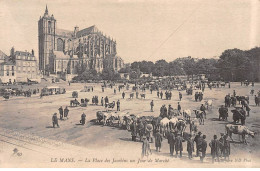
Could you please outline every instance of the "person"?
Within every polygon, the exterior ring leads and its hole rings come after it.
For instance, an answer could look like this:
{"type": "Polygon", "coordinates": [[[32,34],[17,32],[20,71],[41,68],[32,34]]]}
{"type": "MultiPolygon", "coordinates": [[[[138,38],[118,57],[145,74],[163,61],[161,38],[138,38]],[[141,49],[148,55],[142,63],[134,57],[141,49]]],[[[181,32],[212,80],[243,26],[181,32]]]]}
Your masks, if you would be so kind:
{"type": "Polygon", "coordinates": [[[139,94],[140,93],[136,92],[136,98],[138,98],[139,94]]]}
{"type": "Polygon", "coordinates": [[[198,97],[198,92],[196,92],[195,95],[195,100],[197,103],[198,97]]]}
{"type": "Polygon", "coordinates": [[[153,100],[150,102],[151,110],[152,113],[153,111],[154,104],[153,100]]]}
{"type": "Polygon", "coordinates": [[[174,130],[171,130],[168,136],[168,142],[170,149],[170,155],[173,156],[175,143],[175,137],[174,130]]]}
{"type": "Polygon", "coordinates": [[[183,93],[179,92],[179,99],[181,102],[182,98],[182,94],[183,93]]]}
{"type": "Polygon", "coordinates": [[[105,98],[105,107],[107,107],[107,105],[109,102],[109,100],[107,96],[105,98]]]}
{"type": "Polygon", "coordinates": [[[132,126],[131,124],[131,129],[132,141],[136,141],[137,131],[137,127],[136,122],[134,119],[132,126]]]}
{"type": "Polygon", "coordinates": [[[64,110],[64,119],[66,117],[68,119],[69,110],[67,106],[66,106],[64,110]]]}
{"type": "Polygon", "coordinates": [[[83,115],[82,113],[80,123],[83,125],[85,125],[85,122],[86,116],[83,111],[83,115]]]}
{"type": "Polygon", "coordinates": [[[160,94],[161,100],[163,96],[163,94],[162,90],[160,94]]]}
{"type": "Polygon", "coordinates": [[[114,87],[114,94],[116,94],[116,89],[114,87]]]}
{"type": "Polygon", "coordinates": [[[157,92],[157,98],[158,96],[158,99],[160,94],[158,90],[157,92]]]}
{"type": "Polygon", "coordinates": [[[173,109],[169,103],[168,110],[168,116],[170,119],[173,114],[173,109]]]}
{"type": "Polygon", "coordinates": [[[117,104],[117,111],[120,111],[120,101],[118,99],[117,104]]]}
{"type": "Polygon", "coordinates": [[[162,139],[163,141],[162,136],[161,134],[160,134],[158,130],[157,131],[155,135],[155,143],[156,151],[159,151],[160,152],[161,147],[162,143],[162,139]]]}
{"type": "Polygon", "coordinates": [[[228,87],[231,88],[230,82],[228,82],[228,87]]]}
{"type": "Polygon", "coordinates": [[[249,105],[245,103],[245,107],[247,112],[247,116],[249,116],[249,113],[251,109],[250,109],[249,105]]]}
{"type": "Polygon", "coordinates": [[[122,97],[124,100],[125,94],[125,92],[122,93],[122,97]]]}
{"type": "Polygon", "coordinates": [[[92,93],[93,91],[93,86],[92,88],[92,93]]]}
{"type": "Polygon", "coordinates": [[[237,91],[233,90],[233,96],[236,97],[236,92],[237,91]]]}
{"type": "Polygon", "coordinates": [[[228,158],[229,161],[230,149],[230,142],[227,140],[228,136],[229,135],[224,135],[223,139],[224,137],[223,146],[223,152],[224,160],[226,160],[228,158]]]}
{"type": "Polygon", "coordinates": [[[255,94],[255,102],[256,106],[259,106],[259,99],[255,94]]]}
{"type": "Polygon", "coordinates": [[[181,106],[179,102],[178,101],[178,105],[177,108],[179,112],[180,114],[181,112],[181,106]]]}
{"type": "Polygon", "coordinates": [[[59,109],[58,108],[60,115],[60,120],[64,119],[63,118],[63,109],[61,105],[59,109]]]}
{"type": "Polygon", "coordinates": [[[206,155],[207,143],[208,142],[204,139],[206,139],[206,135],[203,135],[202,138],[201,143],[199,147],[199,152],[200,160],[202,163],[206,155]]]}
{"type": "Polygon", "coordinates": [[[153,89],[151,87],[150,91],[152,95],[152,93],[153,89]]]}
{"type": "Polygon", "coordinates": [[[59,127],[57,115],[57,113],[54,113],[52,117],[52,118],[53,127],[54,129],[56,124],[58,128],[59,127]]]}
{"type": "Polygon", "coordinates": [[[209,145],[211,148],[212,162],[213,163],[215,162],[215,158],[217,158],[218,163],[219,161],[219,151],[220,143],[218,139],[217,141],[217,135],[214,135],[213,138],[215,139],[211,140],[211,143],[210,141],[209,145]]]}
{"type": "Polygon", "coordinates": [[[220,153],[219,156],[221,157],[223,155],[223,151],[224,137],[224,133],[220,133],[221,136],[219,140],[220,144],[220,148],[218,149],[220,149],[220,153]]]}
{"type": "Polygon", "coordinates": [[[192,157],[193,159],[192,152],[194,152],[194,144],[191,138],[191,135],[188,136],[187,144],[187,148],[188,156],[191,161],[192,157]]]}
{"type": "Polygon", "coordinates": [[[206,106],[205,108],[204,104],[201,104],[200,110],[204,113],[205,117],[206,120],[206,106]]]}
{"type": "Polygon", "coordinates": [[[178,157],[178,152],[180,155],[180,159],[182,156],[183,146],[182,142],[184,142],[184,139],[182,138],[180,133],[178,133],[175,140],[175,144],[176,158],[178,157]]]}
{"type": "Polygon", "coordinates": [[[104,87],[102,87],[102,92],[104,92],[104,87]]]}
{"type": "Polygon", "coordinates": [[[104,100],[102,96],[101,101],[101,105],[104,106],[104,100]]]}
{"type": "Polygon", "coordinates": [[[148,141],[146,137],[143,137],[142,152],[142,159],[145,155],[147,157],[151,154],[152,154],[150,147],[150,143],[148,141]]]}
{"type": "Polygon", "coordinates": [[[197,132],[199,133],[195,136],[194,141],[196,144],[196,157],[200,156],[199,155],[199,147],[202,141],[201,133],[202,134],[201,132],[197,132]]]}

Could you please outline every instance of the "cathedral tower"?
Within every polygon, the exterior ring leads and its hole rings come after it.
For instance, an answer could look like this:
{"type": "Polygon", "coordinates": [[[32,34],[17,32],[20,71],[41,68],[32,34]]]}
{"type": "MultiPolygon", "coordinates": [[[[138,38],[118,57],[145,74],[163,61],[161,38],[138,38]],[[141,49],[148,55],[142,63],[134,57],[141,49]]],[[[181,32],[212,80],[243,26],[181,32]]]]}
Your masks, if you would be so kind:
{"type": "Polygon", "coordinates": [[[56,24],[56,20],[55,20],[53,15],[49,16],[48,11],[47,4],[46,7],[45,12],[42,18],[41,16],[38,22],[38,38],[39,44],[38,42],[39,48],[39,69],[44,73],[42,74],[47,74],[49,73],[50,65],[50,60],[51,54],[53,51],[55,47],[55,42],[56,24]]]}

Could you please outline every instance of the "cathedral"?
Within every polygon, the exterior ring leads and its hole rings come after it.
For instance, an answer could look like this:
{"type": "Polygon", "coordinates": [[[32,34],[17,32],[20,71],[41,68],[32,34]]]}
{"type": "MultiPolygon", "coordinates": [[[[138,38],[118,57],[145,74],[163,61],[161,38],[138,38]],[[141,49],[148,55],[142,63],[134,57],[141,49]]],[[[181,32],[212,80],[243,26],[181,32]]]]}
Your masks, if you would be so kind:
{"type": "Polygon", "coordinates": [[[39,57],[39,68],[44,75],[55,74],[70,74],[74,75],[78,73],[78,68],[83,67],[87,69],[93,69],[100,73],[105,68],[113,68],[116,72],[124,67],[124,63],[122,59],[118,55],[117,57],[116,41],[105,35],[100,31],[99,31],[95,25],[81,30],[76,26],[73,31],[65,30],[57,28],[57,22],[53,15],[49,15],[47,5],[43,16],[39,19],[38,23],[39,57]]]}

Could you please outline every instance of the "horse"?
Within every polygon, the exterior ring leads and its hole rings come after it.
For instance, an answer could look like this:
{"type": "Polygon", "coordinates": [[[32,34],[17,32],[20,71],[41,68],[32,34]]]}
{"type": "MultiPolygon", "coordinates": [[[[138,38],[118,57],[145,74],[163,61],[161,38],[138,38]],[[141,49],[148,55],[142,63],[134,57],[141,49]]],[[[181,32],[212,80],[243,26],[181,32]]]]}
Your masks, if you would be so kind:
{"type": "Polygon", "coordinates": [[[106,104],[107,108],[112,108],[112,111],[115,106],[115,101],[111,102],[113,103],[108,103],[106,104]]]}
{"type": "Polygon", "coordinates": [[[133,99],[134,95],[134,93],[131,93],[130,95],[130,99],[133,99]]]}
{"type": "Polygon", "coordinates": [[[208,110],[209,109],[209,105],[211,110],[212,108],[213,101],[212,100],[208,100],[206,101],[205,102],[205,107],[206,105],[208,110]]]}
{"type": "Polygon", "coordinates": [[[186,120],[190,122],[191,115],[191,111],[192,110],[188,109],[183,111],[183,115],[186,120]]]}
{"type": "Polygon", "coordinates": [[[75,100],[71,100],[70,102],[70,106],[76,106],[76,108],[79,104],[80,106],[80,104],[76,98],[75,100]]]}
{"type": "Polygon", "coordinates": [[[145,94],[140,94],[141,98],[144,98],[145,100],[145,94]]]}
{"type": "Polygon", "coordinates": [[[204,126],[204,115],[205,115],[203,111],[197,110],[193,110],[195,113],[197,119],[199,119],[200,126],[202,123],[204,126]]]}
{"type": "Polygon", "coordinates": [[[154,117],[152,121],[153,129],[155,131],[159,129],[160,127],[160,122],[162,119],[162,117],[154,117]]]}
{"type": "Polygon", "coordinates": [[[195,134],[198,130],[198,124],[199,122],[197,118],[195,118],[191,120],[190,123],[190,134],[194,133],[195,134]]]}
{"type": "Polygon", "coordinates": [[[177,125],[178,119],[177,117],[172,117],[174,118],[171,118],[169,122],[169,126],[170,130],[175,129],[176,125],[177,125]]]}
{"type": "Polygon", "coordinates": [[[166,131],[168,131],[169,125],[170,120],[166,117],[164,118],[160,121],[160,123],[161,131],[163,136],[166,136],[166,131]]]}
{"type": "Polygon", "coordinates": [[[242,135],[242,142],[246,144],[247,144],[246,139],[246,135],[248,135],[252,137],[253,139],[256,134],[257,133],[250,130],[249,129],[248,127],[241,125],[236,125],[228,124],[225,126],[227,135],[231,138],[232,142],[233,141],[232,134],[238,134],[239,136],[239,140],[241,143],[240,139],[240,135],[242,135]]]}
{"type": "Polygon", "coordinates": [[[102,111],[97,111],[96,115],[97,119],[97,120],[100,124],[102,120],[104,126],[105,125],[106,125],[109,120],[111,116],[111,113],[106,112],[102,111]]]}

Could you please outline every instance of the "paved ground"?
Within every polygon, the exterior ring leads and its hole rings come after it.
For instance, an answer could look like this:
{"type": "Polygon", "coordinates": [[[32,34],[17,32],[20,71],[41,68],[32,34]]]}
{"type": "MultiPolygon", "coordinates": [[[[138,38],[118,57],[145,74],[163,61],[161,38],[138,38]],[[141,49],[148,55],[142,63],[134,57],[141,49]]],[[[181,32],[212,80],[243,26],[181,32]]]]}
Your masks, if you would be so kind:
{"type": "MultiPolygon", "coordinates": [[[[187,159],[186,142],[184,144],[184,151],[182,159],[169,157],[169,148],[166,140],[163,141],[162,149],[160,153],[154,150],[154,144],[151,144],[153,154],[145,161],[138,163],[141,153],[141,142],[131,142],[131,133],[127,131],[118,128],[98,125],[93,122],[96,117],[96,111],[104,110],[104,107],[90,105],[87,107],[69,107],[69,119],[65,120],[59,121],[60,128],[51,128],[52,124],[51,119],[54,112],[58,112],[59,106],[69,106],[73,89],[79,92],[79,98],[91,98],[95,95],[102,97],[108,96],[111,101],[120,99],[121,103],[121,110],[136,114],[140,116],[147,115],[158,116],[160,108],[162,104],[166,105],[170,104],[177,109],[178,95],[178,91],[174,89],[172,100],[162,100],[157,98],[156,93],[146,92],[146,99],[129,99],[130,89],[129,91],[123,90],[114,95],[113,89],[108,88],[102,93],[100,84],[94,84],[94,92],[80,92],[86,84],[74,83],[70,86],[60,83],[56,83],[61,87],[66,87],[67,93],[63,95],[59,95],[47,96],[40,99],[38,95],[34,95],[30,98],[22,97],[14,97],[6,101],[1,97],[0,102],[0,167],[17,166],[42,167],[96,167],[101,165],[106,167],[168,167],[237,167],[240,165],[246,167],[259,166],[259,137],[260,127],[259,120],[260,108],[255,106],[253,97],[249,94],[251,87],[241,87],[239,83],[232,83],[230,88],[219,88],[210,90],[206,88],[204,95],[204,99],[213,99],[213,108],[208,111],[207,119],[205,121],[205,125],[199,126],[199,130],[207,136],[207,142],[210,142],[214,134],[219,135],[225,132],[224,126],[229,122],[217,121],[218,115],[217,110],[224,101],[224,96],[228,93],[232,93],[234,88],[238,95],[250,95],[250,116],[246,121],[246,125],[252,130],[258,133],[255,138],[247,137],[249,144],[231,143],[231,158],[232,162],[225,162],[210,164],[210,148],[207,149],[207,157],[205,163],[200,164],[199,158],[195,158],[191,161],[187,159]],[[82,111],[87,115],[87,124],[83,126],[78,125],[82,111]],[[60,161],[61,158],[73,158],[74,162],[63,162],[60,161]],[[150,112],[150,101],[154,99],[154,112],[150,112]],[[126,95],[126,99],[122,99],[121,92],[125,91],[126,95]],[[14,148],[18,149],[19,156],[13,153],[14,148]],[[56,157],[59,162],[54,162],[56,157]],[[113,158],[118,161],[113,163],[113,158]]],[[[182,109],[198,109],[201,103],[195,101],[193,96],[188,96],[183,90],[183,99],[181,102],[182,109]]],[[[260,90],[260,84],[255,84],[255,92],[260,90]]],[[[231,112],[227,121],[232,121],[231,112]]],[[[238,142],[238,136],[234,135],[234,139],[238,142]]]]}

